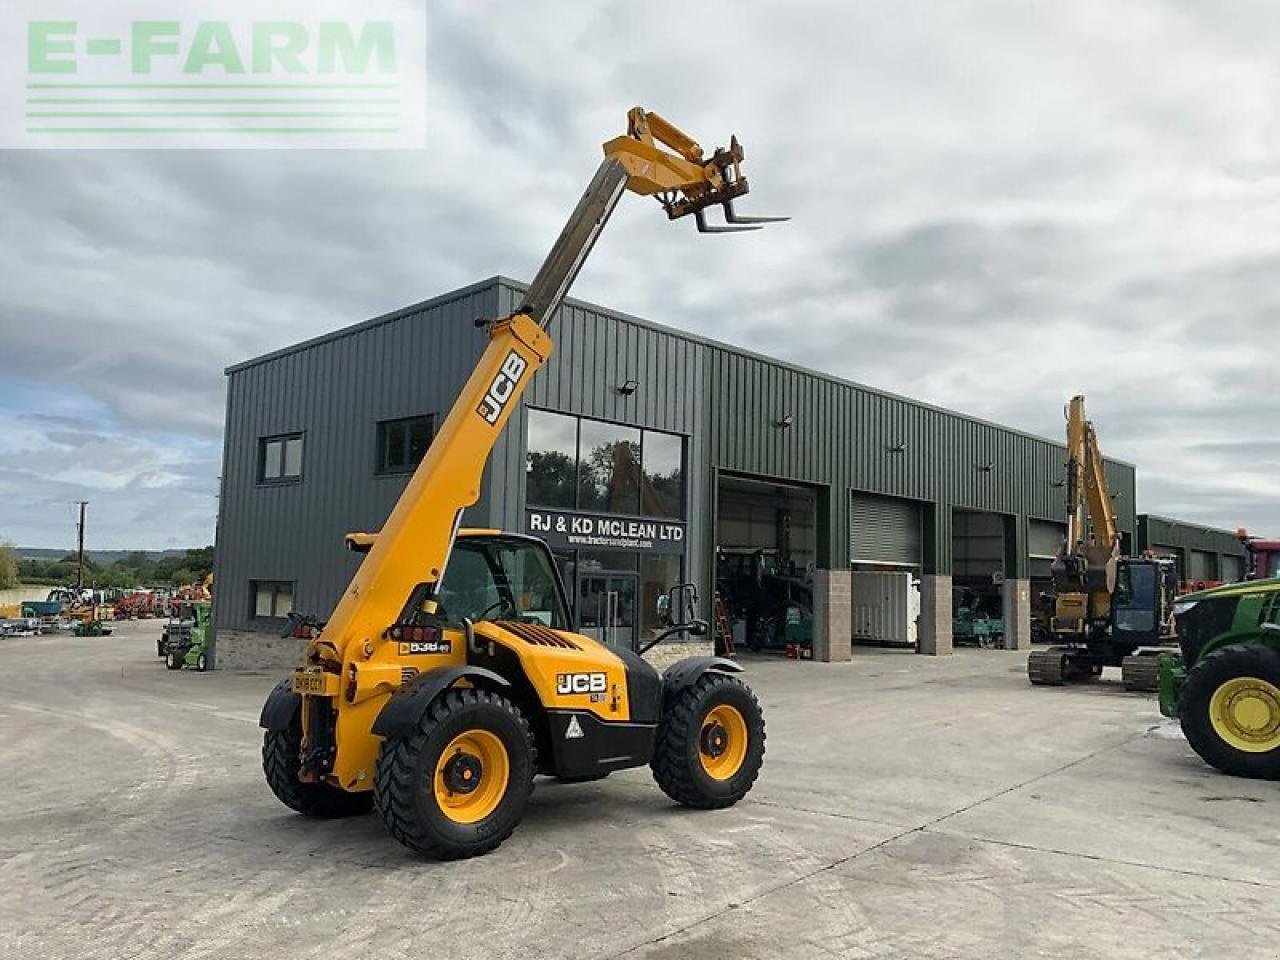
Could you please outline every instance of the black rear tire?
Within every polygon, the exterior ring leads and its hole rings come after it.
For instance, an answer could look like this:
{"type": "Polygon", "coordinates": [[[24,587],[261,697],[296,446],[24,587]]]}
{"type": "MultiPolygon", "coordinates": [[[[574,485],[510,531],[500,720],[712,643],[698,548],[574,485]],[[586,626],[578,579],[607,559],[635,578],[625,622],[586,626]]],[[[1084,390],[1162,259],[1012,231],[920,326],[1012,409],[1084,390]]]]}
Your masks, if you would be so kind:
{"type": "Polygon", "coordinates": [[[171,649],[166,653],[165,658],[166,668],[170,670],[178,670],[182,669],[183,663],[183,658],[178,655],[177,652],[171,649]]]}
{"type": "Polygon", "coordinates": [[[1280,689],[1280,653],[1266,647],[1239,645],[1226,647],[1199,661],[1189,672],[1179,698],[1179,717],[1182,729],[1190,745],[1209,764],[1228,775],[1267,780],[1280,780],[1280,737],[1275,737],[1275,746],[1263,752],[1252,752],[1233,745],[1221,735],[1211,715],[1211,705],[1215,693],[1228,682],[1242,678],[1255,678],[1280,689]]]}
{"type": "Polygon", "coordinates": [[[301,731],[296,722],[285,730],[266,731],[262,750],[264,775],[273,794],[287,807],[305,816],[320,819],[333,819],[368,813],[373,802],[372,791],[348,792],[326,783],[303,783],[297,779],[300,767],[301,731]]]}
{"type": "Polygon", "coordinates": [[[650,765],[655,780],[666,795],[682,805],[700,809],[720,809],[736,803],[749,792],[759,774],[765,753],[765,726],[762,711],[752,691],[738,679],[719,672],[707,672],[691,685],[666,702],[656,735],[654,755],[650,765]],[[747,742],[745,754],[739,767],[726,779],[717,779],[709,773],[702,759],[704,724],[711,712],[720,705],[735,709],[745,722],[747,742]]]}
{"type": "MultiPolygon", "coordinates": [[[[417,852],[441,861],[468,858],[488,853],[505,841],[521,820],[532,789],[535,770],[535,746],[527,720],[513,703],[497,693],[480,688],[449,689],[433,701],[415,731],[408,736],[387,738],[380,748],[375,775],[375,803],[389,833],[399,842],[417,852]],[[473,822],[461,822],[447,811],[438,798],[437,773],[445,750],[461,736],[478,733],[497,739],[506,764],[507,780],[493,810],[473,822]]],[[[478,790],[482,788],[484,775],[494,775],[491,769],[481,768],[478,790]]]]}

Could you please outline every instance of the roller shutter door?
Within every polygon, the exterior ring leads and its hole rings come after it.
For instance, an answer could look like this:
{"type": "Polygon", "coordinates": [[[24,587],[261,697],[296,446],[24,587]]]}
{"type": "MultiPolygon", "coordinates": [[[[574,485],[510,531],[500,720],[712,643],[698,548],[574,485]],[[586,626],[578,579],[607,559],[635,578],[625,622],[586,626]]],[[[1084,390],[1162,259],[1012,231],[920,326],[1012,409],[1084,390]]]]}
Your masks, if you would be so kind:
{"type": "Polygon", "coordinates": [[[1222,555],[1222,579],[1228,582],[1238,582],[1243,580],[1245,574],[1244,559],[1240,557],[1231,555],[1222,555]]]}
{"type": "Polygon", "coordinates": [[[922,559],[921,509],[918,502],[896,498],[853,493],[850,508],[850,552],[853,563],[871,563],[920,566],[922,559]]]}
{"type": "Polygon", "coordinates": [[[1031,519],[1028,524],[1028,554],[1034,558],[1051,558],[1055,556],[1065,535],[1065,526],[1054,522],[1031,519]]]}
{"type": "Polygon", "coordinates": [[[1191,580],[1199,581],[1216,580],[1215,554],[1197,550],[1191,550],[1189,556],[1188,575],[1191,580]]]}

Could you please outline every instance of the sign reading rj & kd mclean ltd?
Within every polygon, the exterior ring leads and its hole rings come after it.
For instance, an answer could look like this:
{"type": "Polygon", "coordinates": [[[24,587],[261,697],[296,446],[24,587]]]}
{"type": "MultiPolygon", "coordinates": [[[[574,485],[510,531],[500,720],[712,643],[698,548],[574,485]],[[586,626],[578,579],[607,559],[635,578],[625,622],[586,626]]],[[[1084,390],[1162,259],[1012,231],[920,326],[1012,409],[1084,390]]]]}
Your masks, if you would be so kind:
{"type": "Polygon", "coordinates": [[[552,549],[614,549],[635,550],[663,554],[681,554],[685,552],[686,523],[678,521],[620,517],[548,510],[528,509],[526,513],[526,528],[529,533],[545,540],[552,549]]]}

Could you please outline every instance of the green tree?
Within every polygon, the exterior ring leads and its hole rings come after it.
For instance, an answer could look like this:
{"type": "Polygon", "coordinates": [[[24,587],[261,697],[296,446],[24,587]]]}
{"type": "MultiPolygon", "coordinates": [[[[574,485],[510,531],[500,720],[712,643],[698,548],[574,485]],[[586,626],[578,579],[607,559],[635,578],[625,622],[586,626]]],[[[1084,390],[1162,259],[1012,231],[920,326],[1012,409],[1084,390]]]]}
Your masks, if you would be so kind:
{"type": "Polygon", "coordinates": [[[17,586],[19,581],[19,562],[16,552],[11,544],[6,542],[0,542],[0,589],[5,589],[17,586]]]}

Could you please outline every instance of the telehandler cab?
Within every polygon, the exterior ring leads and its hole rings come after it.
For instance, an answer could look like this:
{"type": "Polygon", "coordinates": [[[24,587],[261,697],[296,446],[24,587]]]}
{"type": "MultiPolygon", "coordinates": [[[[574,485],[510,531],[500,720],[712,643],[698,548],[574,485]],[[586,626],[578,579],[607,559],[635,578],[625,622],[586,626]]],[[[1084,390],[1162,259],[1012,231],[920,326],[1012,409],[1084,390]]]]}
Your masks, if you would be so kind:
{"type": "MultiPolygon", "coordinates": [[[[290,808],[316,818],[346,816],[376,807],[391,835],[415,851],[447,860],[484,854],[500,845],[519,823],[538,772],[567,779],[595,779],[619,769],[649,764],[660,788],[680,804],[703,809],[730,806],[749,792],[762,765],[766,733],[760,707],[732,661],[708,656],[683,659],[661,674],[636,652],[573,633],[562,583],[547,546],[541,540],[492,530],[459,529],[463,510],[477,501],[485,462],[526,387],[553,347],[546,329],[624,191],[656,196],[671,220],[692,214],[700,232],[751,230],[775,218],[740,217],[732,204],[749,190],[737,140],[706,158],[700,146],[659,116],[635,107],[628,115],[629,132],[604,144],[605,158],[515,314],[488,324],[489,344],[380,533],[347,535],[347,546],[367,554],[327,623],[294,615],[292,633],[310,639],[301,667],[273,690],[262,711],[264,772],[271,790],[290,808]],[[704,211],[720,205],[727,225],[710,226],[704,211]]],[[[649,645],[678,633],[706,634],[706,623],[693,617],[694,589],[682,584],[664,598],[669,628],[649,645]]]]}

